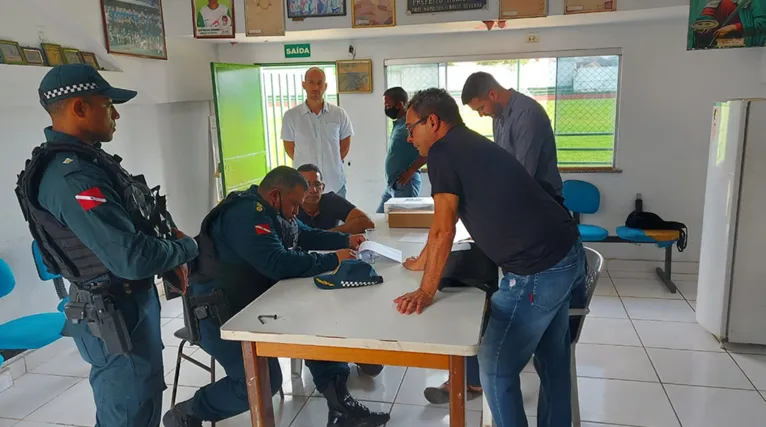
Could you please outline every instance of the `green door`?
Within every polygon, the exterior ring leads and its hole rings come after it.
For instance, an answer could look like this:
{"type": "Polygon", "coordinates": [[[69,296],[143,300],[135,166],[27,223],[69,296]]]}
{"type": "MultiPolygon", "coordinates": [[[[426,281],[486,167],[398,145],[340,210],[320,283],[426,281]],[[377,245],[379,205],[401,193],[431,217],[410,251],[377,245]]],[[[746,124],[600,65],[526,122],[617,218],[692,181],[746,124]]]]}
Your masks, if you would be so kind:
{"type": "Polygon", "coordinates": [[[221,161],[220,169],[224,196],[232,191],[248,189],[252,184],[258,184],[269,170],[266,140],[264,129],[260,66],[254,65],[211,63],[211,67],[216,115],[220,157],[221,161]]]}

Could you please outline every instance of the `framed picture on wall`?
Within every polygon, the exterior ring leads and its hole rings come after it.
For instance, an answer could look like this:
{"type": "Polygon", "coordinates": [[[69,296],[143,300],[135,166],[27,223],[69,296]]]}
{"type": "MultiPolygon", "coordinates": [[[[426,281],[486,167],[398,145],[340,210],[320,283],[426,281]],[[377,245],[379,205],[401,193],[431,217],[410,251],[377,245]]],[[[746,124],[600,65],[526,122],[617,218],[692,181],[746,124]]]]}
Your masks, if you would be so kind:
{"type": "Polygon", "coordinates": [[[194,37],[199,39],[218,38],[235,38],[234,0],[191,0],[192,4],[194,32],[194,37]]]}
{"type": "Polygon", "coordinates": [[[589,13],[615,11],[616,9],[616,0],[565,0],[565,14],[589,13]]]}
{"type": "Polygon", "coordinates": [[[547,4],[547,0],[500,0],[499,19],[517,19],[522,18],[545,17],[547,13],[546,8],[547,4]]]}
{"type": "Polygon", "coordinates": [[[155,59],[168,59],[162,6],[162,0],[132,0],[128,1],[110,0],[101,0],[102,16],[107,49],[109,53],[155,59]]]}
{"type": "Polygon", "coordinates": [[[27,64],[32,65],[37,65],[39,66],[46,65],[45,59],[42,50],[38,48],[30,47],[21,47],[25,59],[27,64]]]}
{"type": "Polygon", "coordinates": [[[62,48],[60,45],[47,43],[42,43],[41,45],[47,64],[52,67],[65,64],[62,48]]]}
{"type": "Polygon", "coordinates": [[[288,18],[303,18],[316,17],[343,16],[347,16],[346,4],[346,0],[287,0],[287,14],[288,18]]]}
{"type": "Polygon", "coordinates": [[[372,60],[336,60],[337,88],[339,94],[349,94],[372,93],[372,60]]]}
{"type": "Polygon", "coordinates": [[[396,25],[396,9],[395,0],[351,0],[352,4],[352,28],[389,27],[396,25]]]}
{"type": "Polygon", "coordinates": [[[25,64],[26,62],[21,49],[17,42],[11,41],[0,40],[0,63],[9,64],[25,64]]]}
{"type": "Polygon", "coordinates": [[[79,64],[83,63],[80,53],[77,49],[67,48],[62,49],[66,64],[79,64]]]}
{"type": "Polygon", "coordinates": [[[100,67],[95,54],[90,52],[80,52],[80,55],[84,63],[88,64],[92,66],[98,70],[100,67]]]}
{"type": "Polygon", "coordinates": [[[280,36],[285,35],[285,0],[245,0],[245,35],[250,37],[255,36],[280,36]]]}

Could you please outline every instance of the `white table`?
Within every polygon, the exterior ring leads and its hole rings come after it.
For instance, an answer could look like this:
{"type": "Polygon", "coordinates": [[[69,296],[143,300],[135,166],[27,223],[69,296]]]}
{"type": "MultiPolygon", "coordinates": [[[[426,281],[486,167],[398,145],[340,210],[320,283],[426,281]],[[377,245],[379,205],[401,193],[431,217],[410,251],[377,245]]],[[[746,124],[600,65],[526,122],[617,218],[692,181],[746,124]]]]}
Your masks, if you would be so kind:
{"type": "MultiPolygon", "coordinates": [[[[402,265],[386,259],[377,259],[374,268],[384,279],[384,283],[367,287],[331,290],[321,290],[314,285],[313,278],[292,279],[279,282],[223,325],[221,331],[223,339],[242,342],[253,427],[273,427],[275,423],[270,390],[266,357],[281,357],[442,369],[450,371],[450,426],[465,427],[465,357],[477,355],[486,300],[484,292],[471,288],[438,293],[433,304],[420,315],[403,315],[397,312],[393,299],[418,288],[423,273],[407,271],[402,265]],[[261,315],[278,315],[277,319],[264,319],[265,325],[257,317],[261,315]]],[[[399,242],[400,237],[412,232],[427,233],[427,230],[403,229],[389,229],[382,214],[375,217],[377,232],[376,241],[402,250],[405,257],[418,254],[424,244],[399,242]]]]}

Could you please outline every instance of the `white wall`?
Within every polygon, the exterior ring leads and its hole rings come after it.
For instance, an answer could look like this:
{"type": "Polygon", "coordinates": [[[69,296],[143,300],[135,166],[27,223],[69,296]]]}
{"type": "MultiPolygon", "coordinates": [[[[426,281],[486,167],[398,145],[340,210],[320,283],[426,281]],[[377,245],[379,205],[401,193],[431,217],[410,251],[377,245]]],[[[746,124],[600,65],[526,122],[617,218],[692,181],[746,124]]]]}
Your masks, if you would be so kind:
{"type": "MultiPolygon", "coordinates": [[[[356,41],[357,58],[372,58],[374,93],[369,95],[342,95],[339,102],[349,113],[356,132],[346,166],[349,197],[365,210],[374,211],[384,184],[383,169],[387,120],[382,113],[382,94],[385,89],[384,59],[409,58],[607,48],[622,48],[623,58],[617,141],[619,174],[568,174],[563,177],[585,179],[597,185],[602,191],[602,212],[585,219],[613,230],[622,223],[633,208],[635,193],[643,193],[645,208],[667,219],[687,223],[690,232],[688,249],[676,258],[680,260],[698,260],[712,101],[735,97],[763,96],[766,92],[761,81],[761,52],[757,49],[705,52],[686,52],[685,19],[673,18],[659,21],[608,25],[545,29],[539,32],[540,44],[524,44],[525,32],[513,31],[360,40],[356,41]]],[[[224,62],[261,63],[286,62],[281,44],[268,43],[255,45],[219,46],[219,59],[224,62]]],[[[610,257],[646,259],[661,259],[663,253],[650,245],[608,244],[600,248],[610,257]]],[[[312,60],[325,61],[347,58],[349,41],[312,42],[312,60]]]]}
{"type": "MultiPolygon", "coordinates": [[[[115,56],[105,53],[99,0],[31,0],[27,2],[0,1],[0,5],[5,11],[14,10],[0,16],[0,39],[12,39],[29,46],[39,45],[38,31],[42,31],[48,41],[97,53],[101,65],[122,71],[120,82],[141,93],[136,101],[117,107],[121,115],[114,141],[104,146],[107,151],[120,155],[127,170],[134,174],[144,173],[150,185],[159,185],[168,198],[169,207],[180,228],[188,234],[197,234],[202,219],[211,205],[211,180],[210,143],[208,127],[212,97],[209,63],[217,59],[215,48],[209,44],[181,37],[191,23],[190,1],[164,1],[164,9],[169,57],[167,61],[115,56]]],[[[17,288],[12,294],[0,300],[0,323],[26,314],[55,310],[57,299],[52,284],[40,282],[35,271],[30,249],[31,238],[13,193],[17,175],[34,147],[44,141],[43,128],[50,125],[50,119],[40,106],[24,102],[25,107],[12,107],[14,100],[4,99],[0,102],[0,128],[5,130],[0,158],[0,217],[0,257],[10,265],[17,279],[17,288]]],[[[35,97],[40,73],[29,73],[35,81],[25,81],[14,68],[13,75],[19,85],[28,86],[18,96],[35,97]]],[[[11,73],[6,66],[0,68],[0,78],[11,73]]]]}

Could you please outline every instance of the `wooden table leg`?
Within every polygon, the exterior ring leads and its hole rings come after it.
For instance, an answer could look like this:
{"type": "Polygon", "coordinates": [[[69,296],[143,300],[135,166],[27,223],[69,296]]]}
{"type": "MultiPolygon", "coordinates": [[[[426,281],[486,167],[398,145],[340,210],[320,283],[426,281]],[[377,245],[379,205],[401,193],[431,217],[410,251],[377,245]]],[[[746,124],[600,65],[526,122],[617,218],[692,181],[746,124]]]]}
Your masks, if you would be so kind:
{"type": "Polygon", "coordinates": [[[247,388],[250,407],[252,427],[275,427],[275,418],[273,409],[267,358],[257,356],[256,343],[252,342],[242,342],[247,388]]]}
{"type": "Polygon", "coordinates": [[[450,396],[450,427],[465,427],[466,420],[465,407],[466,379],[466,361],[465,357],[457,356],[450,356],[449,386],[450,396]]]}

